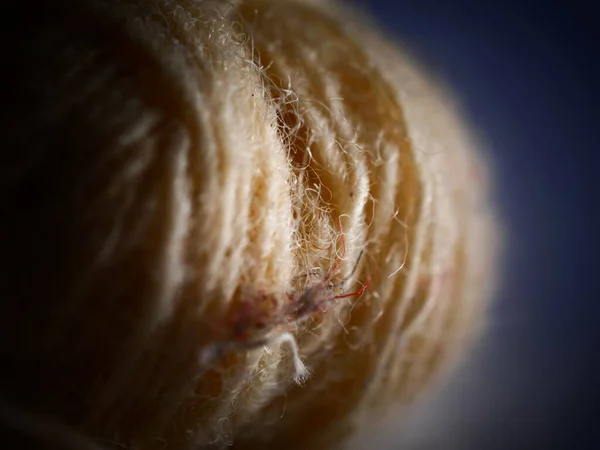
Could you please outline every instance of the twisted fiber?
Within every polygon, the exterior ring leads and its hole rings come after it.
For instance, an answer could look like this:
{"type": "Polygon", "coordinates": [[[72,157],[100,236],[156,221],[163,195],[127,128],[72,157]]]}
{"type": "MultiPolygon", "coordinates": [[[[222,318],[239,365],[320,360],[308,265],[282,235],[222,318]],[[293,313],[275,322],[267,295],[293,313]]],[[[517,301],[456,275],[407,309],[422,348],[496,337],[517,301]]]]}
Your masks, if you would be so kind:
{"type": "Polygon", "coordinates": [[[373,419],[392,402],[409,403],[467,349],[479,331],[492,284],[497,235],[482,156],[449,97],[411,59],[342,7],[326,2],[291,1],[89,0],[41,5],[37,24],[29,20],[20,33],[30,33],[19,49],[27,58],[14,85],[20,101],[9,137],[15,156],[5,171],[1,208],[5,221],[2,317],[11,318],[3,328],[0,351],[6,361],[1,395],[33,414],[53,417],[108,448],[177,449],[219,447],[233,443],[238,448],[332,448],[373,419]]]}

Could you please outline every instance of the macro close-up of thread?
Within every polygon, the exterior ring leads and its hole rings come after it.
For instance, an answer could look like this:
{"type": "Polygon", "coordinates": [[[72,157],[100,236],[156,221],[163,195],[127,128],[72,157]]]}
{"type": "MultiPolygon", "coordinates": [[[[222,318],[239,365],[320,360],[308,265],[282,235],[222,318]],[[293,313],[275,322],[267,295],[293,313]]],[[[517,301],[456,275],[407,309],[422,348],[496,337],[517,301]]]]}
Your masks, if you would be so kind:
{"type": "Polygon", "coordinates": [[[9,149],[0,173],[2,226],[0,428],[10,448],[77,449],[255,449],[432,448],[373,441],[372,434],[393,417],[401,421],[440,392],[486,339],[502,274],[504,248],[508,239],[502,207],[498,207],[493,147],[464,114],[453,88],[356,5],[324,0],[59,0],[37,4],[34,16],[24,4],[9,14],[18,25],[7,40],[11,68],[4,95],[3,126],[9,149]]]}

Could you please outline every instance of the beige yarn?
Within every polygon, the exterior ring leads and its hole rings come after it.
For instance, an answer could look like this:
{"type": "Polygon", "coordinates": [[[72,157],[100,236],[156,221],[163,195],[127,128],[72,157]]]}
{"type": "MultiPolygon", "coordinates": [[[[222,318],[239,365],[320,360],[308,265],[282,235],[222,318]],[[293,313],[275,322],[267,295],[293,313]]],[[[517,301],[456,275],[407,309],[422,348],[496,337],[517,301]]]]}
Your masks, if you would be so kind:
{"type": "Polygon", "coordinates": [[[43,435],[57,445],[65,427],[103,448],[161,449],[234,448],[338,448],[355,429],[369,426],[390,403],[409,403],[466,349],[480,328],[493,280],[496,233],[482,158],[450,99],[412,60],[344,9],[324,1],[88,0],[40,6],[44,24],[29,25],[28,64],[21,67],[23,120],[7,131],[17,154],[0,203],[7,232],[3,233],[3,288],[1,354],[6,363],[0,395],[32,424],[46,416],[62,425],[43,435]],[[369,279],[372,283],[359,297],[333,298],[359,290],[369,279]]]}

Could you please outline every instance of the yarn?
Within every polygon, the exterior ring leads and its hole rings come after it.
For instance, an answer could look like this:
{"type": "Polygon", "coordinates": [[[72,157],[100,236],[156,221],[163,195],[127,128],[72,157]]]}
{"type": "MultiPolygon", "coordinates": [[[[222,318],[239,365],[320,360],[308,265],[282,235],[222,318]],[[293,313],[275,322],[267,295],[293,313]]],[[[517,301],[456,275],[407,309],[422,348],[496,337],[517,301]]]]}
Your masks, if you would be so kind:
{"type": "MultiPolygon", "coordinates": [[[[14,33],[16,65],[7,104],[14,105],[4,131],[11,150],[2,173],[3,254],[0,353],[4,362],[0,386],[3,420],[10,426],[7,403],[28,417],[22,423],[35,423],[36,417],[50,417],[62,436],[71,432],[102,448],[158,449],[237,448],[337,448],[352,433],[374,421],[391,403],[408,405],[460,359],[480,332],[493,285],[497,235],[484,157],[450,97],[413,60],[340,4],[303,1],[88,0],[41,3],[35,19],[23,11],[13,17],[23,26],[14,33]]],[[[48,432],[48,447],[68,441],[48,432]]]]}

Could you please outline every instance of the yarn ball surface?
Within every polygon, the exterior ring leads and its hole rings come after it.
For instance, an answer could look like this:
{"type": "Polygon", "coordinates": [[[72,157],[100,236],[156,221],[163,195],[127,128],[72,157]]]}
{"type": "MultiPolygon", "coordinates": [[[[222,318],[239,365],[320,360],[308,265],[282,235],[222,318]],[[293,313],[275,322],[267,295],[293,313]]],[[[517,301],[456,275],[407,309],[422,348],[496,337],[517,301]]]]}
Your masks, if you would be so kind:
{"type": "Polygon", "coordinates": [[[34,18],[22,6],[13,17],[21,25],[14,35],[14,69],[5,98],[11,107],[4,124],[9,150],[1,172],[2,262],[0,415],[3,427],[58,448],[196,449],[201,448],[337,448],[394,404],[409,405],[466,353],[481,331],[494,280],[498,233],[484,154],[448,92],[400,48],[343,5],[324,1],[61,0],[41,3],[34,18]]]}

